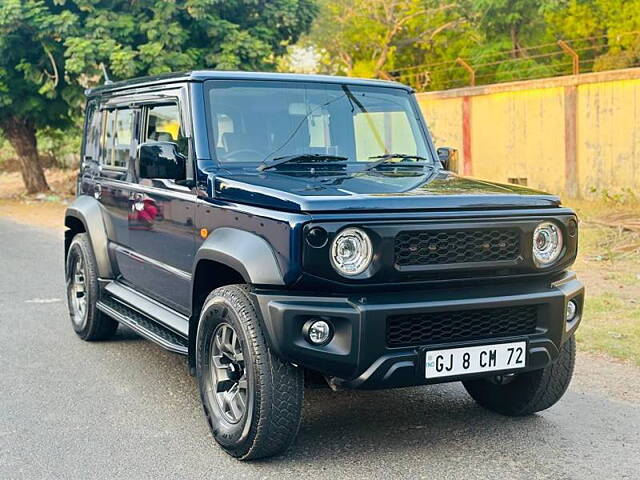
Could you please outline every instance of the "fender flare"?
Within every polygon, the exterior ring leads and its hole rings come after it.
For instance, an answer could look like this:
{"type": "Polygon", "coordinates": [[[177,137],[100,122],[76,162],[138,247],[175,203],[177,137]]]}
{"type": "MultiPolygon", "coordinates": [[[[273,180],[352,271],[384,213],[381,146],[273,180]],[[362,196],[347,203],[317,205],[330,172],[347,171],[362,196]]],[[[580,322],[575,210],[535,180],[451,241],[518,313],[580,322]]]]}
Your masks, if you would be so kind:
{"type": "MultiPolygon", "coordinates": [[[[231,227],[219,227],[211,232],[196,253],[193,265],[191,288],[191,298],[194,299],[196,285],[198,280],[196,275],[198,267],[202,261],[213,261],[235,270],[247,284],[280,286],[285,285],[284,278],[271,245],[263,238],[254,233],[231,227]]],[[[199,322],[199,318],[194,313],[192,304],[191,318],[189,326],[189,366],[191,372],[195,372],[195,347],[197,326],[199,322]]]]}
{"type": "Polygon", "coordinates": [[[221,227],[214,230],[207,238],[197,252],[194,263],[193,277],[195,280],[195,275],[198,264],[201,260],[211,260],[225,265],[239,272],[246,283],[262,285],[285,285],[285,281],[274,252],[270,244],[263,238],[251,232],[230,227],[221,227]]]}
{"type": "Polygon", "coordinates": [[[85,195],[76,198],[74,202],[68,206],[65,212],[65,226],[67,223],[67,218],[71,217],[77,219],[84,225],[86,233],[88,234],[96,261],[99,277],[108,279],[114,277],[108,252],[108,239],[107,228],[103,214],[103,210],[101,205],[95,198],[85,195]]]}

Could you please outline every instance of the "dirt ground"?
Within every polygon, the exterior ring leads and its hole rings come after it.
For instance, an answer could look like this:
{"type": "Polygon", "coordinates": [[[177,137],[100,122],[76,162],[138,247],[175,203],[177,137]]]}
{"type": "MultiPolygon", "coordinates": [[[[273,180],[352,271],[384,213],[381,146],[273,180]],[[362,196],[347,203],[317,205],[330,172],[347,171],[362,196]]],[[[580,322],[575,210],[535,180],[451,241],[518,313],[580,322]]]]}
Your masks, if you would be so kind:
{"type": "MultiPolygon", "coordinates": [[[[75,180],[78,173],[74,170],[65,170],[53,168],[45,170],[46,177],[52,192],[48,194],[38,196],[38,198],[45,199],[45,197],[51,200],[69,198],[73,197],[75,193],[75,180]]],[[[11,199],[23,199],[28,198],[24,193],[24,185],[21,176],[18,172],[10,172],[0,171],[0,199],[4,200],[11,199]]]]}
{"type": "Polygon", "coordinates": [[[9,217],[15,221],[57,230],[62,233],[64,229],[64,213],[67,204],[72,198],[75,192],[75,182],[76,172],[56,169],[47,169],[46,174],[47,180],[51,188],[51,193],[28,196],[24,194],[24,185],[19,172],[0,172],[0,216],[9,217]]]}
{"type": "MultiPolygon", "coordinates": [[[[580,252],[574,268],[586,286],[587,296],[584,318],[577,335],[580,351],[606,356],[616,362],[640,365],[640,204],[632,202],[622,203],[607,201],[568,201],[567,205],[575,208],[580,218],[580,252]]],[[[64,211],[72,196],[74,173],[51,169],[46,173],[52,189],[51,194],[27,197],[23,195],[20,176],[16,173],[0,173],[0,215],[18,222],[41,226],[62,233],[64,211]]]]}

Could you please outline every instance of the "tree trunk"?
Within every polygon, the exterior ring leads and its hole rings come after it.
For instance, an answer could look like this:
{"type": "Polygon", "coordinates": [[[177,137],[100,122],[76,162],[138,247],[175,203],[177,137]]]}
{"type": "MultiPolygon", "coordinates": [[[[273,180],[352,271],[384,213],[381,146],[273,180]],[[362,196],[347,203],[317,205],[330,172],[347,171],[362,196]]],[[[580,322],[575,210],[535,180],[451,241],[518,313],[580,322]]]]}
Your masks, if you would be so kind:
{"type": "Polygon", "coordinates": [[[22,177],[27,193],[31,194],[41,192],[48,191],[49,189],[40,160],[37,148],[36,132],[35,125],[33,121],[15,117],[9,117],[0,121],[0,127],[5,135],[18,155],[22,177]]]}
{"type": "Polygon", "coordinates": [[[519,33],[520,35],[520,29],[518,25],[512,25],[510,30],[510,34],[512,46],[512,58],[519,58],[523,57],[522,52],[522,48],[520,44],[519,33]]]}

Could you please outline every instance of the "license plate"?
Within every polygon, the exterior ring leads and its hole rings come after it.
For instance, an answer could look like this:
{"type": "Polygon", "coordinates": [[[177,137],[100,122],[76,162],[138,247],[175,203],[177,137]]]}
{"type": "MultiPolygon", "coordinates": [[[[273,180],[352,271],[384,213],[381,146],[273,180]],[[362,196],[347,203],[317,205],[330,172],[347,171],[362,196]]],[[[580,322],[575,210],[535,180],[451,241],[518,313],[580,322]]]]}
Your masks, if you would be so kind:
{"type": "Polygon", "coordinates": [[[438,350],[426,351],[426,378],[434,378],[486,372],[516,369],[526,367],[526,341],[508,343],[438,350]]]}

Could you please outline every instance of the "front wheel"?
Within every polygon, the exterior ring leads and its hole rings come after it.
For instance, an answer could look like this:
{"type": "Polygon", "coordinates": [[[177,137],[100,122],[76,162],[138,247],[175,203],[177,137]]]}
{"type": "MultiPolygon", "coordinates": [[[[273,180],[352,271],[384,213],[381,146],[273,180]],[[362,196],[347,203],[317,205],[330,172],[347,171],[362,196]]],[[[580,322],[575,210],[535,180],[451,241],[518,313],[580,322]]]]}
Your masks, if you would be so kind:
{"type": "Polygon", "coordinates": [[[546,368],[512,376],[495,377],[488,379],[483,378],[463,382],[465,389],[477,403],[489,410],[508,416],[523,416],[547,409],[555,404],[565,393],[570,383],[574,371],[576,346],[575,338],[573,336],[562,345],[558,359],[546,368]]]}
{"type": "Polygon", "coordinates": [[[299,428],[303,399],[303,374],[301,369],[281,361],[268,349],[258,320],[257,313],[246,286],[233,285],[220,288],[211,293],[205,302],[201,312],[196,341],[196,373],[205,414],[214,438],[227,453],[242,460],[248,460],[272,456],[282,452],[293,442],[299,428]]]}

